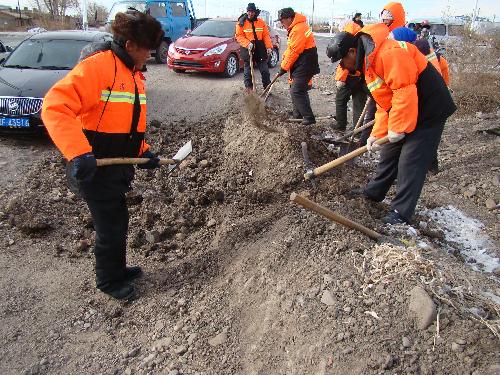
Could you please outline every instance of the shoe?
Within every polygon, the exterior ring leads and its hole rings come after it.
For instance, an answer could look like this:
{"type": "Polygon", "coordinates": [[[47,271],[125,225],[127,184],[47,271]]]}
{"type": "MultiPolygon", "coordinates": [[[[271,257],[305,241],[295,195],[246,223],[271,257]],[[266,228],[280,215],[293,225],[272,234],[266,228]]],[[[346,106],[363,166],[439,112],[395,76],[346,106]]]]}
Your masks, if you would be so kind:
{"type": "Polygon", "coordinates": [[[290,118],[291,119],[299,120],[303,119],[303,117],[300,113],[292,111],[288,111],[287,114],[290,118]]]}
{"type": "Polygon", "coordinates": [[[380,202],[384,199],[380,200],[379,200],[369,195],[365,192],[364,188],[356,188],[351,190],[346,193],[346,196],[350,198],[359,198],[361,197],[370,201],[376,202],[380,202]]]}
{"type": "Polygon", "coordinates": [[[338,124],[340,123],[334,122],[331,126],[332,130],[337,131],[344,131],[346,130],[346,126],[342,126],[338,124]]]}
{"type": "Polygon", "coordinates": [[[110,283],[107,287],[99,288],[102,292],[116,299],[121,300],[127,300],[132,299],[135,295],[135,290],[134,286],[124,281],[122,282],[118,282],[110,283]]]}
{"type": "Polygon", "coordinates": [[[125,274],[125,281],[131,281],[142,276],[143,274],[142,270],[140,267],[136,266],[132,266],[130,267],[126,267],[125,274]]]}
{"type": "Polygon", "coordinates": [[[428,171],[429,174],[432,175],[437,175],[439,172],[439,168],[430,168],[428,171]]]}
{"type": "Polygon", "coordinates": [[[316,123],[314,116],[313,118],[304,118],[302,122],[301,121],[301,125],[312,125],[316,123]]]}
{"type": "Polygon", "coordinates": [[[392,211],[382,219],[382,222],[386,224],[394,225],[403,224],[408,224],[408,220],[402,216],[395,210],[393,211],[392,211]]]}

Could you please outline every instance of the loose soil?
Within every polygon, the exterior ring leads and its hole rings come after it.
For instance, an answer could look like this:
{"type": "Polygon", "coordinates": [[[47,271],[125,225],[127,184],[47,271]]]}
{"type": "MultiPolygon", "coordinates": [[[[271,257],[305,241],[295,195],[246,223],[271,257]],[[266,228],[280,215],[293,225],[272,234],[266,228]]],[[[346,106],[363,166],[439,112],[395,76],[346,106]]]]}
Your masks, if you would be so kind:
{"type": "MultiPolygon", "coordinates": [[[[329,173],[312,184],[303,180],[304,166],[300,143],[307,140],[313,164],[319,165],[334,158],[321,143],[309,137],[328,129],[328,123],[306,128],[284,122],[289,105],[285,83],[280,83],[270,99],[264,122],[274,133],[255,127],[244,114],[243,94],[234,96],[232,110],[203,119],[151,122],[148,137],[153,149],[163,156],[171,155],[188,140],[193,140],[193,154],[169,177],[165,169],[137,172],[133,191],[128,196],[130,215],[128,263],[142,266],[146,276],[136,282],[140,298],[125,304],[110,299],[95,289],[92,263],[93,225],[85,204],[66,187],[64,161],[56,150],[50,150],[24,168],[22,175],[0,192],[0,261],[3,271],[0,280],[0,373],[5,374],[470,374],[497,374],[500,368],[498,328],[500,288],[497,275],[474,271],[457,252],[447,252],[442,234],[428,218],[418,214],[412,227],[386,228],[379,221],[389,208],[385,203],[374,204],[346,195],[349,190],[364,185],[372,172],[374,161],[366,155],[329,173]],[[289,202],[290,193],[298,192],[356,221],[402,241],[407,247],[379,246],[361,234],[332,223],[289,202]],[[434,301],[438,318],[426,329],[419,329],[409,309],[412,288],[420,285],[434,301]]],[[[441,172],[428,178],[420,204],[423,209],[452,205],[484,223],[485,230],[498,245],[498,211],[485,208],[487,198],[499,203],[498,137],[482,131],[498,122],[496,115],[490,121],[474,118],[450,119],[440,149],[441,172]]],[[[330,98],[330,77],[320,76],[311,95],[314,103],[326,112],[330,98]]]]}

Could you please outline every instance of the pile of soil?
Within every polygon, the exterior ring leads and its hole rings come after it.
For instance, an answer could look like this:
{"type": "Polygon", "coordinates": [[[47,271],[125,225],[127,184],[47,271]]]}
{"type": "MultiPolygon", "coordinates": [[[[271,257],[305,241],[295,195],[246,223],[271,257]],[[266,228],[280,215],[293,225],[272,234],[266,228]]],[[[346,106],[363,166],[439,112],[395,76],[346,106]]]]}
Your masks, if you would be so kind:
{"type": "MultiPolygon", "coordinates": [[[[313,161],[319,164],[329,159],[322,145],[309,140],[313,130],[284,123],[279,115],[267,114],[264,121],[274,132],[257,128],[240,113],[194,122],[152,123],[150,145],[163,156],[171,155],[188,140],[193,140],[194,153],[169,177],[165,169],[137,172],[133,191],[128,196],[130,211],[129,262],[142,266],[147,275],[137,282],[140,298],[128,304],[113,301],[94,289],[91,270],[93,234],[92,222],[84,203],[66,187],[63,159],[55,152],[29,170],[21,188],[0,193],[0,244],[6,257],[28,257],[35,247],[42,257],[54,257],[53,262],[67,262],[81,278],[67,288],[75,295],[70,306],[53,307],[52,319],[17,332],[16,323],[5,328],[6,335],[2,342],[2,372],[128,374],[432,374],[493,374],[500,369],[497,338],[484,322],[498,328],[498,311],[483,299],[471,300],[466,308],[481,311],[475,321],[470,311],[448,304],[443,300],[457,301],[457,289],[474,286],[474,292],[500,296],[498,277],[475,272],[455,256],[440,250],[439,238],[418,233],[428,244],[419,250],[407,227],[387,229],[378,221],[388,210],[387,204],[369,204],[359,198],[350,198],[344,193],[366,182],[369,172],[365,163],[346,165],[318,180],[317,188],[303,181],[304,165],[299,142],[307,140],[313,161]],[[288,197],[294,190],[363,224],[404,241],[431,265],[433,275],[445,275],[457,284],[423,283],[429,275],[420,269],[375,280],[370,265],[376,244],[361,234],[341,227],[289,203],[288,197]],[[20,357],[31,341],[31,355],[20,357]]],[[[4,319],[24,316],[28,307],[18,301],[4,300],[1,304],[4,319]]],[[[432,190],[454,185],[452,176],[445,172],[431,181],[432,190]]],[[[462,158],[443,148],[443,169],[462,158]]],[[[469,131],[465,122],[456,122],[447,134],[469,131]]],[[[484,177],[490,165],[475,159],[482,167],[475,172],[484,177]]],[[[496,144],[494,139],[481,139],[486,144],[496,144]]],[[[64,274],[57,281],[67,285],[64,274]]],[[[424,202],[432,199],[426,190],[424,202]]]]}

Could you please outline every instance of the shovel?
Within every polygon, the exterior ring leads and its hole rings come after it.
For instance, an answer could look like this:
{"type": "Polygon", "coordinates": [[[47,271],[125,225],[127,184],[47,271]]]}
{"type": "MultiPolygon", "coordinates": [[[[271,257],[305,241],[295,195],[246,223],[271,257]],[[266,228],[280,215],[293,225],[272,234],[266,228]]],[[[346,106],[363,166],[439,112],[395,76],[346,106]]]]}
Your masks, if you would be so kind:
{"type": "MultiPolygon", "coordinates": [[[[330,120],[334,118],[332,115],[327,115],[329,116],[316,117],[315,120],[317,121],[330,120]]],[[[294,118],[286,120],[289,122],[295,122],[299,123],[303,121],[302,119],[292,119],[294,118]]]]}
{"type": "MultiPolygon", "coordinates": [[[[308,171],[304,174],[304,178],[307,180],[318,176],[354,158],[363,154],[368,151],[366,144],[365,146],[359,148],[347,154],[332,161],[314,169],[308,171]]],[[[380,139],[376,141],[376,144],[382,145],[388,142],[388,136],[380,139]]]]}
{"type": "Polygon", "coordinates": [[[258,97],[263,98],[264,96],[264,102],[266,101],[274,85],[279,78],[280,76],[278,73],[273,80],[271,82],[258,97]]]}
{"type": "Polygon", "coordinates": [[[253,52],[251,51],[249,51],[250,59],[250,64],[251,74],[253,90],[254,92],[256,91],[255,78],[254,72],[253,57],[253,52]]]}
{"type": "Polygon", "coordinates": [[[366,102],[362,112],[357,122],[353,131],[347,147],[343,147],[343,145],[341,145],[339,156],[343,156],[353,150],[351,148],[354,138],[355,133],[356,135],[356,131],[361,125],[364,120],[365,114],[370,103],[372,99],[369,97],[366,102]]]}
{"type": "MultiPolygon", "coordinates": [[[[190,140],[183,146],[181,148],[172,159],[160,159],[159,165],[169,165],[169,172],[176,168],[192,151],[192,144],[190,140]]],[[[102,159],[96,159],[97,165],[98,167],[102,166],[119,165],[126,165],[145,164],[151,159],[147,158],[106,158],[102,159]]]]}

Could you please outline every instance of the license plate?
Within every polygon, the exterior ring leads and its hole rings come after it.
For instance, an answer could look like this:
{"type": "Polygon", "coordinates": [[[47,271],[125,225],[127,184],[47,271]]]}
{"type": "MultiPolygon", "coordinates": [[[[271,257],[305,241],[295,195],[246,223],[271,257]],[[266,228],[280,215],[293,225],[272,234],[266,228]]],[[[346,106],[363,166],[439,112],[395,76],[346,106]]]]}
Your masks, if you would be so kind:
{"type": "Polygon", "coordinates": [[[0,127],[5,128],[26,128],[30,127],[29,118],[25,117],[18,118],[6,117],[0,117],[0,127]]]}

